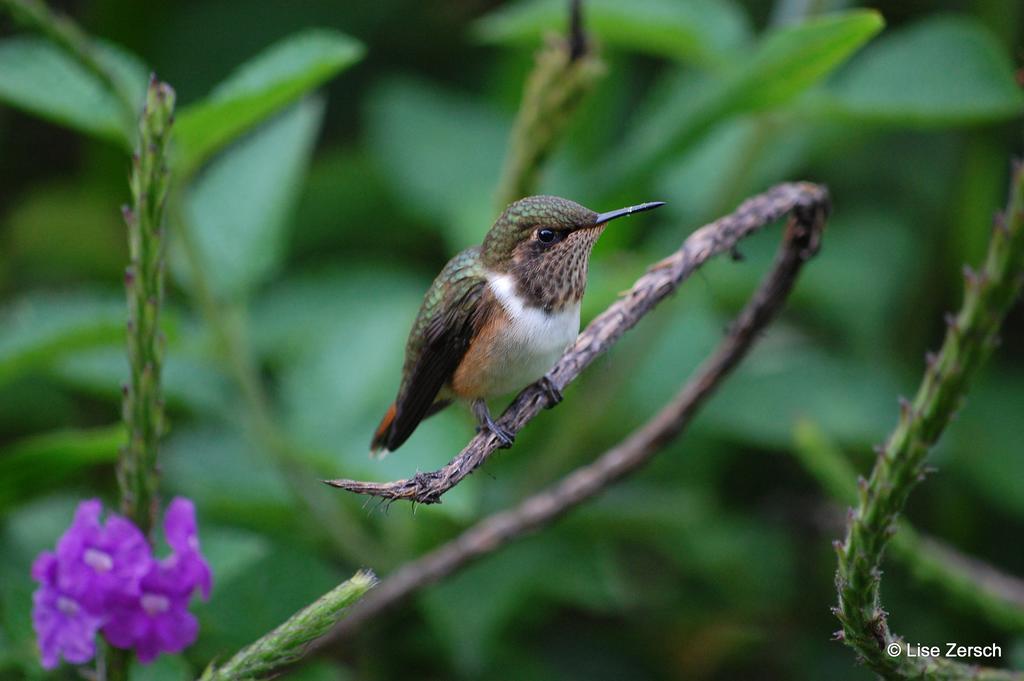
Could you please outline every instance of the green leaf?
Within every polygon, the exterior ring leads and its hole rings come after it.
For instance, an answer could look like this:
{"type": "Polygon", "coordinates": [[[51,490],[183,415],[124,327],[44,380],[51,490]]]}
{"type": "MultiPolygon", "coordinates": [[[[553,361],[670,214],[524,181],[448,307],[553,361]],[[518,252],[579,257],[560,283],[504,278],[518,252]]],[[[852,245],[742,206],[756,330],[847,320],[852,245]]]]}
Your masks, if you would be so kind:
{"type": "Polygon", "coordinates": [[[1015,79],[1011,61],[994,36],[975,20],[964,17],[946,16],[930,18],[884,37],[856,59],[827,92],[824,103],[827,111],[860,119],[902,125],[925,126],[973,124],[1019,116],[1024,108],[1024,96],[1015,79]]]}
{"type": "Polygon", "coordinates": [[[866,42],[885,27],[882,16],[874,10],[856,10],[816,18],[803,23],[774,30],[765,37],[752,56],[730,82],[724,98],[728,103],[730,111],[767,109],[786,102],[815,84],[845,61],[866,42]]]}
{"type": "Polygon", "coordinates": [[[86,430],[65,430],[34,436],[5,446],[0,452],[0,510],[9,508],[15,503],[30,496],[58,489],[71,475],[91,466],[116,461],[120,447],[128,440],[122,425],[116,425],[86,430]]]}
{"type": "MultiPolygon", "coordinates": [[[[732,2],[709,0],[690,0],[686,2],[671,0],[635,0],[625,3],[615,0],[588,0],[583,7],[585,27],[604,43],[658,56],[709,63],[718,63],[747,39],[749,31],[745,13],[732,2]]],[[[536,43],[548,32],[565,33],[568,20],[567,3],[562,0],[523,0],[501,7],[476,22],[473,27],[474,34],[486,42],[503,43],[536,43]]]]}
{"type": "Polygon", "coordinates": [[[482,106],[475,100],[445,91],[435,85],[413,80],[392,80],[371,93],[368,110],[369,144],[392,181],[402,209],[421,219],[425,215],[444,227],[449,244],[453,250],[479,243],[493,220],[494,191],[505,152],[510,122],[504,117],[482,106]]]}
{"type": "Polygon", "coordinates": [[[273,547],[269,539],[263,534],[226,526],[209,524],[204,523],[201,529],[201,536],[203,552],[215,577],[218,588],[230,583],[235,579],[245,574],[256,563],[263,560],[270,555],[273,547]]]}
{"type": "Polygon", "coordinates": [[[92,43],[97,61],[122,90],[123,94],[134,104],[126,121],[129,125],[129,140],[134,144],[137,127],[137,117],[144,106],[150,79],[152,72],[149,66],[136,55],[119,45],[94,39],[92,43]]]}
{"type": "Polygon", "coordinates": [[[655,193],[669,204],[662,211],[671,211],[683,224],[700,224],[708,218],[714,219],[713,211],[719,208],[723,191],[735,183],[736,168],[742,163],[745,169],[750,163],[748,149],[759,142],[757,138],[759,131],[755,117],[750,116],[735,119],[716,127],[684,153],[666,164],[655,179],[655,193]]]}
{"type": "Polygon", "coordinates": [[[184,428],[171,434],[161,449],[162,473],[168,489],[187,495],[214,517],[250,525],[263,531],[288,525],[294,518],[293,501],[270,456],[247,441],[237,432],[223,428],[184,428]],[[227,488],[232,490],[230,494],[223,493],[227,488]]]}
{"type": "Polygon", "coordinates": [[[176,161],[180,171],[187,173],[199,166],[205,159],[239,135],[325,82],[361,58],[364,50],[359,42],[339,32],[317,29],[298,33],[274,45],[241,66],[204,100],[181,110],[175,126],[178,155],[176,161]]]}
{"type": "MultiPolygon", "coordinates": [[[[230,403],[230,384],[220,367],[207,358],[188,354],[175,344],[166,355],[162,375],[163,396],[168,406],[173,409],[184,408],[198,414],[213,415],[225,413],[230,403]]],[[[50,375],[74,389],[114,402],[121,402],[121,387],[127,383],[130,377],[128,359],[121,344],[71,353],[53,365],[50,375]]]]}
{"type": "MultiPolygon", "coordinates": [[[[316,98],[304,100],[266,123],[215,160],[198,179],[186,197],[186,209],[192,238],[199,258],[214,294],[223,299],[236,300],[243,299],[277,270],[283,258],[286,245],[286,225],[306,173],[323,116],[323,102],[316,98]]],[[[185,284],[189,283],[191,272],[178,257],[172,261],[173,273],[185,284]]]]}
{"type": "Polygon", "coordinates": [[[53,381],[39,380],[39,376],[29,374],[10,382],[0,383],[0,431],[11,434],[24,434],[47,431],[65,427],[80,415],[81,405],[76,403],[74,398],[53,381]]]}
{"type": "MultiPolygon", "coordinates": [[[[402,359],[392,357],[392,349],[401,355],[406,334],[400,331],[404,325],[406,333],[429,283],[395,269],[390,271],[364,263],[360,265],[304,273],[281,282],[254,302],[250,316],[251,324],[249,335],[252,339],[254,351],[264,360],[279,364],[301,361],[311,353],[319,352],[325,337],[343,331],[359,317],[374,318],[378,306],[361,307],[357,304],[371,295],[376,299],[388,301],[394,330],[401,337],[382,349],[376,344],[365,347],[349,346],[372,354],[373,364],[384,363],[397,374],[402,359]]],[[[391,391],[389,387],[380,391],[382,397],[391,391]]],[[[388,314],[381,312],[382,323],[387,320],[388,314]]]]}
{"type": "Polygon", "coordinates": [[[649,176],[666,160],[684,152],[720,123],[738,114],[780,107],[822,80],[884,26],[881,16],[873,10],[857,10],[818,17],[800,24],[776,29],[762,39],[750,57],[720,79],[684,72],[671,75],[661,86],[653,109],[638,117],[638,122],[618,153],[611,155],[616,160],[608,175],[618,182],[630,175],[649,176]]]}
{"type": "MultiPolygon", "coordinates": [[[[302,227],[291,235],[292,258],[319,257],[326,250],[344,244],[346,251],[394,254],[416,237],[398,215],[388,215],[389,228],[385,230],[367,230],[366,225],[380,221],[382,212],[393,206],[393,195],[377,161],[364,146],[353,148],[347,147],[318,150],[303,186],[302,194],[295,212],[295,222],[302,227]]],[[[423,243],[433,242],[429,235],[420,235],[423,243]]]]}
{"type": "Polygon", "coordinates": [[[123,340],[126,313],[123,298],[86,292],[71,294],[30,295],[0,310],[0,384],[26,371],[48,366],[71,351],[116,342],[123,340]]]}
{"type": "MultiPolygon", "coordinates": [[[[41,117],[88,134],[115,142],[129,149],[134,135],[134,116],[126,112],[121,101],[99,78],[58,47],[43,38],[17,36],[0,41],[0,100],[41,117]]],[[[146,81],[146,67],[134,56],[120,48],[98,41],[95,45],[98,59],[141,103],[146,81]]]]}

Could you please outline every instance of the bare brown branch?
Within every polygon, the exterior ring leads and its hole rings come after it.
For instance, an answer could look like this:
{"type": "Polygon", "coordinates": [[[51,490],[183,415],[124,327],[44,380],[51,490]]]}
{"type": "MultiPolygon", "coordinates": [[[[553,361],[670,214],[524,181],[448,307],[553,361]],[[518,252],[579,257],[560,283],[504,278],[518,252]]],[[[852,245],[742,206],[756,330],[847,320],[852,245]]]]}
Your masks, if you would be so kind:
{"type": "MultiPolygon", "coordinates": [[[[624,295],[590,323],[580,335],[574,347],[564,355],[549,375],[554,385],[561,390],[662,300],[674,292],[685,279],[713,256],[733,250],[740,240],[790,212],[795,215],[795,224],[808,232],[808,242],[802,246],[808,256],[813,252],[829,201],[826,188],[809,183],[788,183],[779,185],[742,203],[736,211],[697,230],[687,238],[680,249],[651,267],[624,295]]],[[[389,500],[403,499],[426,504],[439,503],[442,495],[479,467],[495,450],[499,443],[493,434],[483,433],[475,436],[453,460],[439,470],[419,473],[408,479],[385,483],[365,482],[343,479],[325,481],[332,486],[389,500]]],[[[523,390],[497,422],[506,430],[515,434],[549,404],[548,393],[535,383],[523,390]]],[[[800,240],[789,234],[786,241],[791,247],[800,240]]]]}
{"type": "MultiPolygon", "coordinates": [[[[712,255],[731,249],[739,239],[790,210],[793,214],[772,268],[716,350],[670,402],[646,424],[590,464],[577,469],[555,485],[524,500],[517,507],[486,518],[450,542],[397,570],[364,598],[332,632],[312,645],[319,649],[358,630],[362,624],[422,588],[449,575],[481,556],[494,552],[517,537],[548,524],[649,461],[687,426],[694,413],[750,348],[760,331],[770,322],[786,300],[802,264],[816,253],[830,205],[826,188],[809,184],[786,184],[745,202],[735,213],[705,227],[690,237],[680,251],[650,269],[625,297],[589,325],[574,349],[561,360],[555,373],[562,382],[570,380],[659,301],[674,290],[685,276],[712,255]]],[[[542,407],[541,390],[533,386],[524,391],[506,413],[502,423],[520,427],[542,407]]],[[[473,449],[474,443],[481,441],[482,451],[493,450],[493,440],[477,437],[459,458],[473,449]]]]}

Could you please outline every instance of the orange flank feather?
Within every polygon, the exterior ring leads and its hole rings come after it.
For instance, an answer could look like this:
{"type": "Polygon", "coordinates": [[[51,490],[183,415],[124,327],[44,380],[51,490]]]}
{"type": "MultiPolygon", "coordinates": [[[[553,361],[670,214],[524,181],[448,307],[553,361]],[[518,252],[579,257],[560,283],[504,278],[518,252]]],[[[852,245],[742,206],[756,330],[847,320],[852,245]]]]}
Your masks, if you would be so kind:
{"type": "Polygon", "coordinates": [[[503,362],[503,358],[495,351],[501,336],[506,330],[509,324],[508,313],[487,314],[483,323],[472,339],[464,355],[455,370],[450,383],[452,392],[461,399],[470,400],[491,395],[489,383],[492,379],[492,374],[503,362]]]}
{"type": "Polygon", "coordinates": [[[387,442],[389,438],[389,432],[396,415],[397,405],[393,402],[388,409],[377,428],[374,434],[371,444],[371,452],[377,452],[387,447],[387,442]]]}

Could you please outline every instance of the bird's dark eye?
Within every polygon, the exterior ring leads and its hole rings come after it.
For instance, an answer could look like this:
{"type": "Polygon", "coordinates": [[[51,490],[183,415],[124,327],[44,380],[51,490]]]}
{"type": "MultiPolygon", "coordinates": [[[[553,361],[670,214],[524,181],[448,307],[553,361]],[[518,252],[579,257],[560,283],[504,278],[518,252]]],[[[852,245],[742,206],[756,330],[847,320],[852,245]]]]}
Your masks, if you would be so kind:
{"type": "Polygon", "coordinates": [[[548,243],[555,241],[557,235],[553,230],[544,228],[537,231],[537,237],[541,242],[548,243]]]}

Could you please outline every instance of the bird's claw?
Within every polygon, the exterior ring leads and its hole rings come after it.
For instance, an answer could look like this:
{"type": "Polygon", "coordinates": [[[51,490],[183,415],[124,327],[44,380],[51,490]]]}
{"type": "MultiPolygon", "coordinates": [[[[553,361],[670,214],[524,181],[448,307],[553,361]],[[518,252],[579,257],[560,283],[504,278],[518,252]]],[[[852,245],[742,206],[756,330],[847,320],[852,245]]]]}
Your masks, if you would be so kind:
{"type": "Polygon", "coordinates": [[[561,390],[556,386],[549,376],[545,375],[540,379],[539,383],[548,399],[548,403],[545,407],[549,409],[563,401],[564,397],[561,390]]]}
{"type": "Polygon", "coordinates": [[[511,448],[515,439],[515,435],[509,431],[502,428],[494,424],[490,429],[492,433],[496,436],[500,443],[500,448],[511,448]]]}
{"type": "Polygon", "coordinates": [[[515,436],[512,432],[503,428],[496,423],[490,414],[485,401],[482,399],[476,399],[472,404],[473,411],[477,418],[478,424],[477,432],[483,432],[488,431],[495,435],[499,443],[499,448],[508,448],[512,446],[515,436]]]}
{"type": "Polygon", "coordinates": [[[506,449],[512,447],[515,439],[515,435],[509,431],[499,426],[492,421],[490,424],[478,425],[476,429],[478,433],[483,433],[490,432],[496,437],[499,442],[499,448],[506,449]]]}

